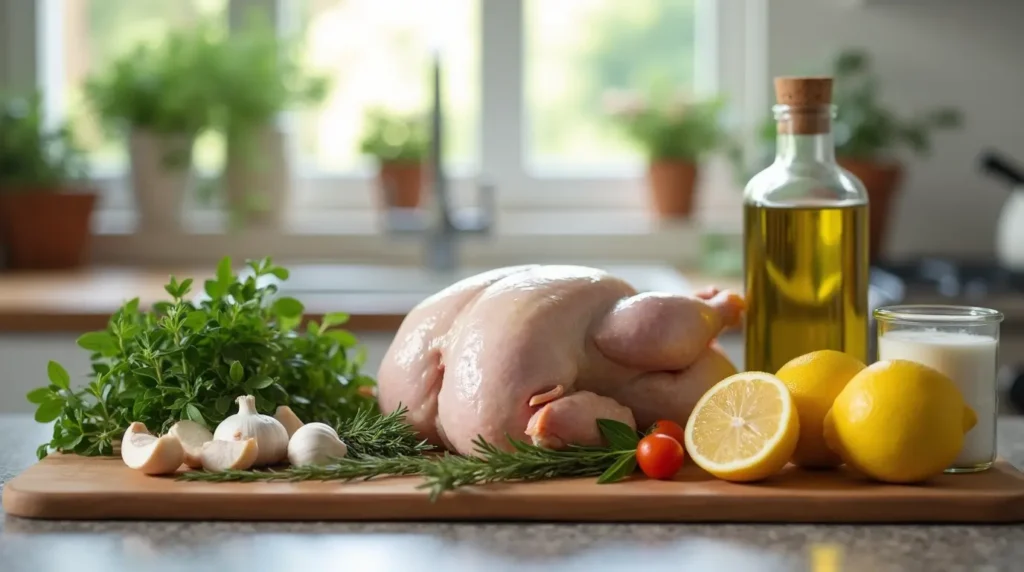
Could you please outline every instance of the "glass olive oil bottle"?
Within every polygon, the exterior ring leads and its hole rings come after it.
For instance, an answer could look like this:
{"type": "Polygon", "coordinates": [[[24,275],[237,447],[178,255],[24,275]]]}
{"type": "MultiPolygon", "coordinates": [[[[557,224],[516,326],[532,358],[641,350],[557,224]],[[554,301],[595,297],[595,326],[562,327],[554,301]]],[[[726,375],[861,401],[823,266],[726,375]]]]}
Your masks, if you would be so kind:
{"type": "Polygon", "coordinates": [[[831,105],[832,78],[800,78],[784,77],[775,79],[777,104],[773,108],[778,130],[775,163],[753,177],[746,186],[744,197],[744,273],[747,310],[745,329],[745,370],[774,372],[791,359],[815,350],[830,349],[842,351],[866,362],[868,342],[868,196],[861,182],[835,162],[831,125],[835,107],[831,105]]]}

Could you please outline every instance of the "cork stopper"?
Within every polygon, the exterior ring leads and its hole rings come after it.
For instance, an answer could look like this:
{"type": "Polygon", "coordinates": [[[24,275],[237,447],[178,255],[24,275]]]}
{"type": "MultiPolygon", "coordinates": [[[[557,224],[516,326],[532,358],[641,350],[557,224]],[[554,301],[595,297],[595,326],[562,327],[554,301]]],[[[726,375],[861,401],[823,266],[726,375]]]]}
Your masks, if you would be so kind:
{"type": "Polygon", "coordinates": [[[832,100],[832,89],[833,81],[831,77],[794,77],[782,76],[774,79],[777,104],[789,106],[789,118],[778,122],[778,128],[780,132],[796,134],[814,134],[827,133],[830,129],[830,107],[832,100]]]}

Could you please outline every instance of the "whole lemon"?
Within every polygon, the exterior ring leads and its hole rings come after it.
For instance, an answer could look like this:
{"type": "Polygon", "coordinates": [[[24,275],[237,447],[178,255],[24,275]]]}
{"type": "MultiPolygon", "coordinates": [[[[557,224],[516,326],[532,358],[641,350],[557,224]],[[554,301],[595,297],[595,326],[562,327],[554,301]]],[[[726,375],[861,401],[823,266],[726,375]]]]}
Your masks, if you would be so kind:
{"type": "Polygon", "coordinates": [[[823,436],[823,422],[835,399],[853,377],[866,367],[864,363],[848,354],[833,350],[822,350],[809,353],[793,359],[781,367],[776,375],[788,388],[796,405],[800,426],[799,441],[791,462],[805,468],[820,469],[837,467],[842,464],[841,458],[827,446],[823,436]]]}
{"type": "Polygon", "coordinates": [[[830,448],[839,454],[848,466],[880,481],[894,483],[911,483],[923,481],[942,472],[952,464],[962,447],[965,435],[977,422],[976,414],[965,402],[954,382],[935,369],[907,360],[879,361],[864,369],[852,378],[836,399],[825,419],[823,434],[830,448]]]}

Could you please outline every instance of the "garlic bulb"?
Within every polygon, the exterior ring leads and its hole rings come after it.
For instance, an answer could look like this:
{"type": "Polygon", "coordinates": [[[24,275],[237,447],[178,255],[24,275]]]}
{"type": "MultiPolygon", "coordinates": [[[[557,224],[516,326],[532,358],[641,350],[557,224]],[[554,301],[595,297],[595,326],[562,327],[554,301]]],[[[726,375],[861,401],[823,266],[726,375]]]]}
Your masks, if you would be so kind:
{"type": "Polygon", "coordinates": [[[236,400],[240,412],[227,418],[217,426],[213,436],[213,440],[232,441],[243,441],[250,438],[256,439],[258,449],[258,456],[253,466],[263,466],[277,463],[283,460],[287,456],[288,438],[287,431],[281,423],[269,415],[258,414],[256,407],[254,395],[239,396],[236,400]]]}
{"type": "Polygon", "coordinates": [[[340,439],[336,431],[331,427],[323,423],[313,422],[302,426],[293,434],[288,444],[287,451],[288,460],[293,466],[314,465],[328,465],[332,459],[345,457],[347,453],[347,447],[340,439]]]}

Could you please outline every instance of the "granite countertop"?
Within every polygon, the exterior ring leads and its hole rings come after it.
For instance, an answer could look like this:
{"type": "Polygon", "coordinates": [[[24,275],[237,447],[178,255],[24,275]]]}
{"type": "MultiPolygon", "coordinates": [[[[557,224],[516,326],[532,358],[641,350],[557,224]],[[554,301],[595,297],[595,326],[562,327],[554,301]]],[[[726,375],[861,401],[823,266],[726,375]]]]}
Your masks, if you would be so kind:
{"type": "MultiPolygon", "coordinates": [[[[26,520],[7,516],[0,523],[0,569],[9,572],[24,570],[126,571],[270,569],[277,570],[322,570],[324,563],[342,563],[349,570],[506,570],[513,569],[576,570],[624,570],[641,560],[643,572],[658,570],[771,571],[794,570],[850,571],[921,570],[1012,570],[1024,559],[1024,525],[977,526],[717,525],[640,524],[424,523],[71,522],[26,520]],[[837,557],[839,566],[813,567],[816,558],[837,557]]],[[[24,415],[0,415],[0,486],[33,463],[35,446],[47,439],[48,429],[24,415]]],[[[998,434],[1000,454],[1018,467],[1024,467],[1024,418],[1002,418],[998,434]]]]}

